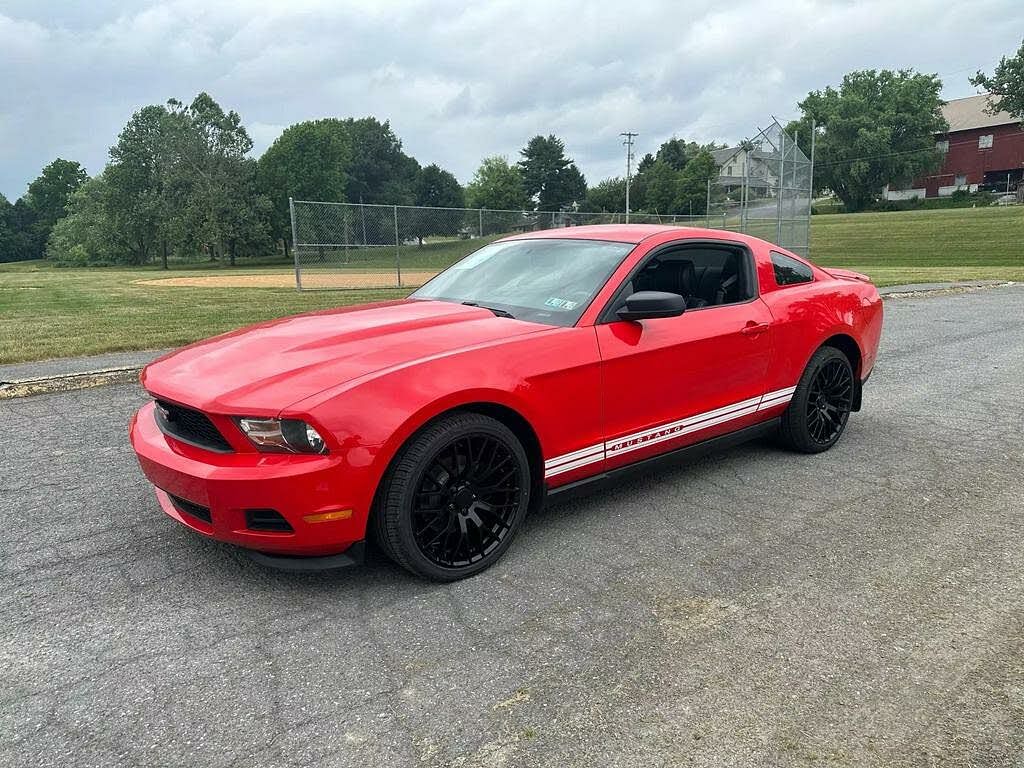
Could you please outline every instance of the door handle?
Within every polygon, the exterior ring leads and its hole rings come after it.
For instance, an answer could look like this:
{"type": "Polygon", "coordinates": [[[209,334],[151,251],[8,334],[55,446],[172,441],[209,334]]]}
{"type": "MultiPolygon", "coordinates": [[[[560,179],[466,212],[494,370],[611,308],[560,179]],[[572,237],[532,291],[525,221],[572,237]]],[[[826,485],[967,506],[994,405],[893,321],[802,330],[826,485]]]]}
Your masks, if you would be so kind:
{"type": "Polygon", "coordinates": [[[757,335],[767,331],[770,323],[762,322],[749,321],[741,331],[744,335],[757,335]]]}

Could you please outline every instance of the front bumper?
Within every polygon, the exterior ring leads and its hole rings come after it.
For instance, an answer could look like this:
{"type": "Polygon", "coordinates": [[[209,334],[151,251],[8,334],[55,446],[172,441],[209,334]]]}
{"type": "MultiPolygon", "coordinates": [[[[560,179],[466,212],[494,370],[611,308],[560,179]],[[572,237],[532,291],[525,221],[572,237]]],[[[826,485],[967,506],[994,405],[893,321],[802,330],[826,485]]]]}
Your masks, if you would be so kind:
{"type": "Polygon", "coordinates": [[[180,442],[164,434],[155,422],[153,402],[146,404],[133,418],[129,427],[131,443],[144,473],[154,486],[163,512],[196,532],[215,539],[273,555],[316,557],[339,554],[364,539],[369,499],[373,493],[343,484],[344,466],[341,458],[330,455],[306,456],[252,452],[215,453],[180,442]],[[291,532],[251,530],[247,527],[246,510],[275,510],[293,527],[291,532]],[[351,509],[349,518],[309,523],[306,516],[351,509]],[[209,511],[190,515],[188,505],[175,504],[171,495],[209,511]]]}

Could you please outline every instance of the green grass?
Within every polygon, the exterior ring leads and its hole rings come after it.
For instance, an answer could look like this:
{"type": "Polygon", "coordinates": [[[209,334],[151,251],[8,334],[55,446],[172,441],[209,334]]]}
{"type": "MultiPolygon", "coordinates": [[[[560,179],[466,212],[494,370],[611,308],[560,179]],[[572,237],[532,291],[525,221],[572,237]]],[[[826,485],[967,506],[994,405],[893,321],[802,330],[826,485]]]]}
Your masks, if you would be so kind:
{"type": "Polygon", "coordinates": [[[846,267],[867,273],[878,285],[955,280],[988,279],[1024,280],[1024,207],[1000,207],[829,215],[812,217],[811,258],[820,265],[846,267]]]}
{"type": "Polygon", "coordinates": [[[823,264],[845,262],[852,259],[858,263],[895,264],[914,266],[1020,266],[1024,263],[1022,240],[1024,233],[1024,207],[1000,207],[849,214],[840,214],[814,219],[812,225],[812,251],[815,260],[823,264]]]}
{"type": "MultiPolygon", "coordinates": [[[[353,270],[390,271],[395,269],[396,249],[392,245],[345,250],[341,249],[324,249],[305,253],[302,257],[302,273],[333,272],[346,269],[353,270]]],[[[448,239],[425,243],[421,246],[410,244],[400,246],[398,255],[403,271],[438,271],[452,264],[471,252],[503,235],[494,235],[483,238],[461,239],[448,239]]]]}
{"type": "MultiPolygon", "coordinates": [[[[0,264],[0,363],[118,351],[177,346],[253,322],[305,311],[397,297],[408,292],[395,290],[325,291],[298,292],[293,289],[257,288],[175,288],[140,285],[132,281],[161,277],[209,276],[211,269],[176,269],[166,273],[155,269],[61,269],[37,262],[17,264],[0,264]]],[[[279,267],[259,270],[236,270],[230,274],[289,272],[279,267]]]]}
{"type": "MultiPolygon", "coordinates": [[[[288,288],[175,288],[141,285],[134,281],[164,277],[208,276],[212,274],[291,274],[290,267],[279,257],[262,260],[267,265],[226,270],[219,265],[191,264],[164,272],[157,267],[72,269],[42,263],[0,264],[0,363],[105,352],[176,346],[257,321],[304,311],[402,296],[405,290],[313,291],[300,293],[288,288]]],[[[1024,281],[1024,207],[1006,207],[814,216],[812,220],[812,259],[824,266],[841,266],[865,272],[879,285],[969,279],[1000,279],[1024,281]]],[[[484,243],[480,240],[446,241],[401,247],[403,271],[440,269],[484,243]]],[[[394,265],[394,251],[390,247],[324,254],[328,264],[307,263],[304,271],[311,276],[345,269],[389,271],[394,265]]]]}

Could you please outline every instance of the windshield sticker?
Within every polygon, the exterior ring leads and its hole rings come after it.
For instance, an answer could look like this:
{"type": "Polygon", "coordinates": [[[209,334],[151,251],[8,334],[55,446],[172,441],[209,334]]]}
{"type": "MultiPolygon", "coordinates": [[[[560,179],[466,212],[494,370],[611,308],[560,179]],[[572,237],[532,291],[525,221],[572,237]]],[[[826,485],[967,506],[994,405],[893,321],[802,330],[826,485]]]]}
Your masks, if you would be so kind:
{"type": "Polygon", "coordinates": [[[579,304],[579,302],[569,300],[556,297],[550,297],[545,302],[546,306],[568,311],[576,308],[579,304]]]}

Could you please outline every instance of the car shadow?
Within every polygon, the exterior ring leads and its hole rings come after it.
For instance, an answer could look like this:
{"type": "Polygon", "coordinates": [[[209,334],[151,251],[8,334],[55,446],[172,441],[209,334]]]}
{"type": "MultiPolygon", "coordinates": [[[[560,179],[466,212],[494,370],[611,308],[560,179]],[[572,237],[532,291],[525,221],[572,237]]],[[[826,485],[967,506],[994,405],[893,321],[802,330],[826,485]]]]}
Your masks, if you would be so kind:
{"type": "MultiPolygon", "coordinates": [[[[176,557],[188,561],[188,569],[207,572],[212,582],[243,584],[262,588],[271,593],[280,590],[311,595],[328,595],[340,599],[352,593],[364,600],[367,594],[396,598],[404,595],[449,589],[454,585],[426,581],[395,565],[369,540],[364,563],[344,568],[314,571],[290,571],[278,570],[253,561],[245,550],[231,545],[195,537],[191,532],[182,529],[176,557]]],[[[550,536],[573,537],[585,535],[590,526],[610,524],[608,517],[669,486],[682,486],[710,471],[724,460],[730,463],[756,461],[779,451],[770,439],[761,438],[739,446],[712,453],[692,462],[638,472],[612,484],[595,485],[566,499],[557,497],[529,516],[508,553],[492,568],[474,577],[473,581],[498,578],[519,559],[531,559],[531,548],[543,545],[550,536]]],[[[610,550],[617,546],[615,542],[607,542],[610,550]]]]}

